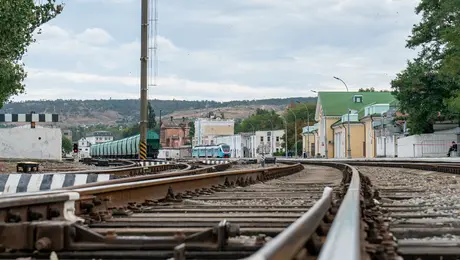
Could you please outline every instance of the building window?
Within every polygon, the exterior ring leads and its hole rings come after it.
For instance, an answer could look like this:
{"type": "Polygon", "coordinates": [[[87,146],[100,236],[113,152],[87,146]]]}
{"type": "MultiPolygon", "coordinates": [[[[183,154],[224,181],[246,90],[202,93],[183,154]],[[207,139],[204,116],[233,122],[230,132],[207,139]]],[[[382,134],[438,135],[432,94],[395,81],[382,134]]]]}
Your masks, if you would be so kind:
{"type": "Polygon", "coordinates": [[[267,138],[267,142],[270,142],[271,140],[269,135],[267,138]]]}
{"type": "Polygon", "coordinates": [[[261,143],[262,142],[264,141],[264,137],[262,135],[260,138],[261,143]]]}
{"type": "Polygon", "coordinates": [[[276,137],[276,142],[279,142],[280,138],[279,140],[279,136],[276,137]]]}

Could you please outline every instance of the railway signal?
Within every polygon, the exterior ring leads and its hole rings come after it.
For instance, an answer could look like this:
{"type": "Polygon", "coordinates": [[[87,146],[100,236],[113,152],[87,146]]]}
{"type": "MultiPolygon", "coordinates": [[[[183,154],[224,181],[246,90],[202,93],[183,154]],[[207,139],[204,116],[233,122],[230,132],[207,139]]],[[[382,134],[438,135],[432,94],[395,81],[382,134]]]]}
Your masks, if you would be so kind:
{"type": "Polygon", "coordinates": [[[78,144],[74,144],[73,147],[73,151],[74,153],[78,153],[78,144]]]}

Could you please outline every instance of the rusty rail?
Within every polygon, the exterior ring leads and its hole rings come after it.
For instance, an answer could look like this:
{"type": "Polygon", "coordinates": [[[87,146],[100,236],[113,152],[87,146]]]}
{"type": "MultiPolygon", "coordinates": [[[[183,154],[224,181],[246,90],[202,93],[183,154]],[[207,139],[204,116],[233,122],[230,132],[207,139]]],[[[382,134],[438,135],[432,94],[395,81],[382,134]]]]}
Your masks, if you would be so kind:
{"type": "MultiPolygon", "coordinates": [[[[168,240],[158,240],[158,238],[134,239],[127,237],[108,237],[98,234],[77,222],[83,221],[79,217],[91,216],[93,219],[96,214],[102,221],[106,212],[119,212],[124,209],[118,206],[135,206],[135,203],[148,203],[155,199],[174,198],[180,197],[180,192],[194,191],[214,187],[220,187],[225,184],[235,184],[246,185],[258,181],[262,181],[287,175],[297,172],[304,168],[301,164],[259,169],[207,173],[158,179],[138,181],[132,182],[136,177],[122,179],[124,182],[88,187],[74,188],[70,191],[37,193],[0,197],[0,213],[2,217],[0,221],[0,243],[2,247],[14,250],[52,250],[56,251],[93,250],[100,248],[117,249],[154,249],[169,244],[173,245],[177,243],[176,239],[168,240]]],[[[225,221],[218,228],[218,238],[222,239],[228,235],[234,228],[225,221]]],[[[215,240],[214,230],[211,229],[192,239],[203,243],[203,238],[215,240]]],[[[216,168],[223,165],[216,165],[208,168],[216,168]]]]}
{"type": "MultiPolygon", "coordinates": [[[[299,164],[278,167],[257,169],[253,170],[243,170],[219,172],[212,172],[228,168],[230,164],[221,164],[193,170],[162,174],[131,177],[71,187],[61,190],[57,190],[18,194],[12,194],[0,197],[0,205],[5,201],[13,200],[22,201],[25,206],[29,200],[35,205],[35,199],[42,197],[51,197],[66,198],[60,195],[71,191],[80,194],[77,200],[77,213],[94,213],[98,211],[106,211],[115,207],[125,206],[129,203],[142,203],[155,200],[167,198],[178,198],[190,191],[209,188],[215,186],[230,184],[235,184],[248,185],[248,184],[288,175],[302,170],[303,166],[299,164]],[[100,203],[104,201],[107,203],[100,203]]],[[[1,212],[13,210],[5,206],[0,208],[1,212]]],[[[44,202],[37,206],[47,207],[45,198],[44,202]]]]}
{"type": "MultiPolygon", "coordinates": [[[[88,204],[97,209],[97,205],[93,202],[95,197],[103,201],[107,201],[110,207],[116,207],[125,206],[127,201],[132,204],[141,203],[167,198],[176,199],[186,195],[188,191],[193,191],[197,189],[204,189],[212,187],[218,187],[227,184],[249,185],[258,181],[262,181],[292,174],[303,169],[301,164],[282,166],[278,167],[249,170],[242,170],[219,172],[198,174],[157,179],[139,180],[132,182],[130,178],[126,178],[124,182],[99,186],[86,187],[73,189],[81,195],[80,203],[88,204]]],[[[217,165],[211,167],[217,167],[217,165]]]]}

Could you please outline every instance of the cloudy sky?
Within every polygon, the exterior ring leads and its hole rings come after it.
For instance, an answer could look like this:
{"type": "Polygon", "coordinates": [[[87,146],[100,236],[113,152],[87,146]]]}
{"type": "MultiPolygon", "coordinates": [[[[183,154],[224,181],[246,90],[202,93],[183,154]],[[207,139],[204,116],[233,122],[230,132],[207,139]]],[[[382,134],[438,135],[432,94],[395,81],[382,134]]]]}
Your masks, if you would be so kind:
{"type": "MultiPolygon", "coordinates": [[[[172,99],[206,99],[223,100],[302,96],[313,96],[312,90],[344,90],[342,83],[333,79],[333,75],[341,77],[353,91],[361,87],[374,87],[378,89],[388,89],[390,80],[405,66],[406,60],[414,56],[416,52],[403,48],[413,24],[419,19],[413,12],[417,0],[194,0],[159,0],[159,37],[159,70],[158,86],[149,88],[149,98],[172,99]]],[[[102,99],[139,98],[140,46],[140,0],[67,0],[64,12],[56,19],[42,27],[42,31],[24,59],[28,73],[26,93],[13,100],[54,99],[102,99]]]]}

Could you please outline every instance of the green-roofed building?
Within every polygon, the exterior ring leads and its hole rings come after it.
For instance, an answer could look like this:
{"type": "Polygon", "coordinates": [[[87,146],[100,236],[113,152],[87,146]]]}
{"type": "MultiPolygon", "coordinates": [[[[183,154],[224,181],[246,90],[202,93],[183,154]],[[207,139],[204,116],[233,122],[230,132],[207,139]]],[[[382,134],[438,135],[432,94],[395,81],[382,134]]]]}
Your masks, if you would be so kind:
{"type": "Polygon", "coordinates": [[[348,118],[347,112],[349,107],[351,112],[349,118],[351,131],[350,132],[351,154],[353,158],[371,157],[375,157],[375,145],[372,125],[371,121],[375,118],[379,117],[381,112],[385,112],[396,103],[395,97],[389,92],[318,92],[318,97],[315,115],[315,120],[318,121],[317,138],[315,149],[319,154],[328,158],[346,158],[348,148],[347,144],[348,118]]]}
{"type": "Polygon", "coordinates": [[[374,104],[388,104],[396,100],[394,96],[389,92],[319,92],[318,97],[316,113],[316,118],[318,115],[318,109],[322,108],[326,116],[341,116],[347,113],[348,105],[351,110],[362,110],[366,106],[374,104]]]}

